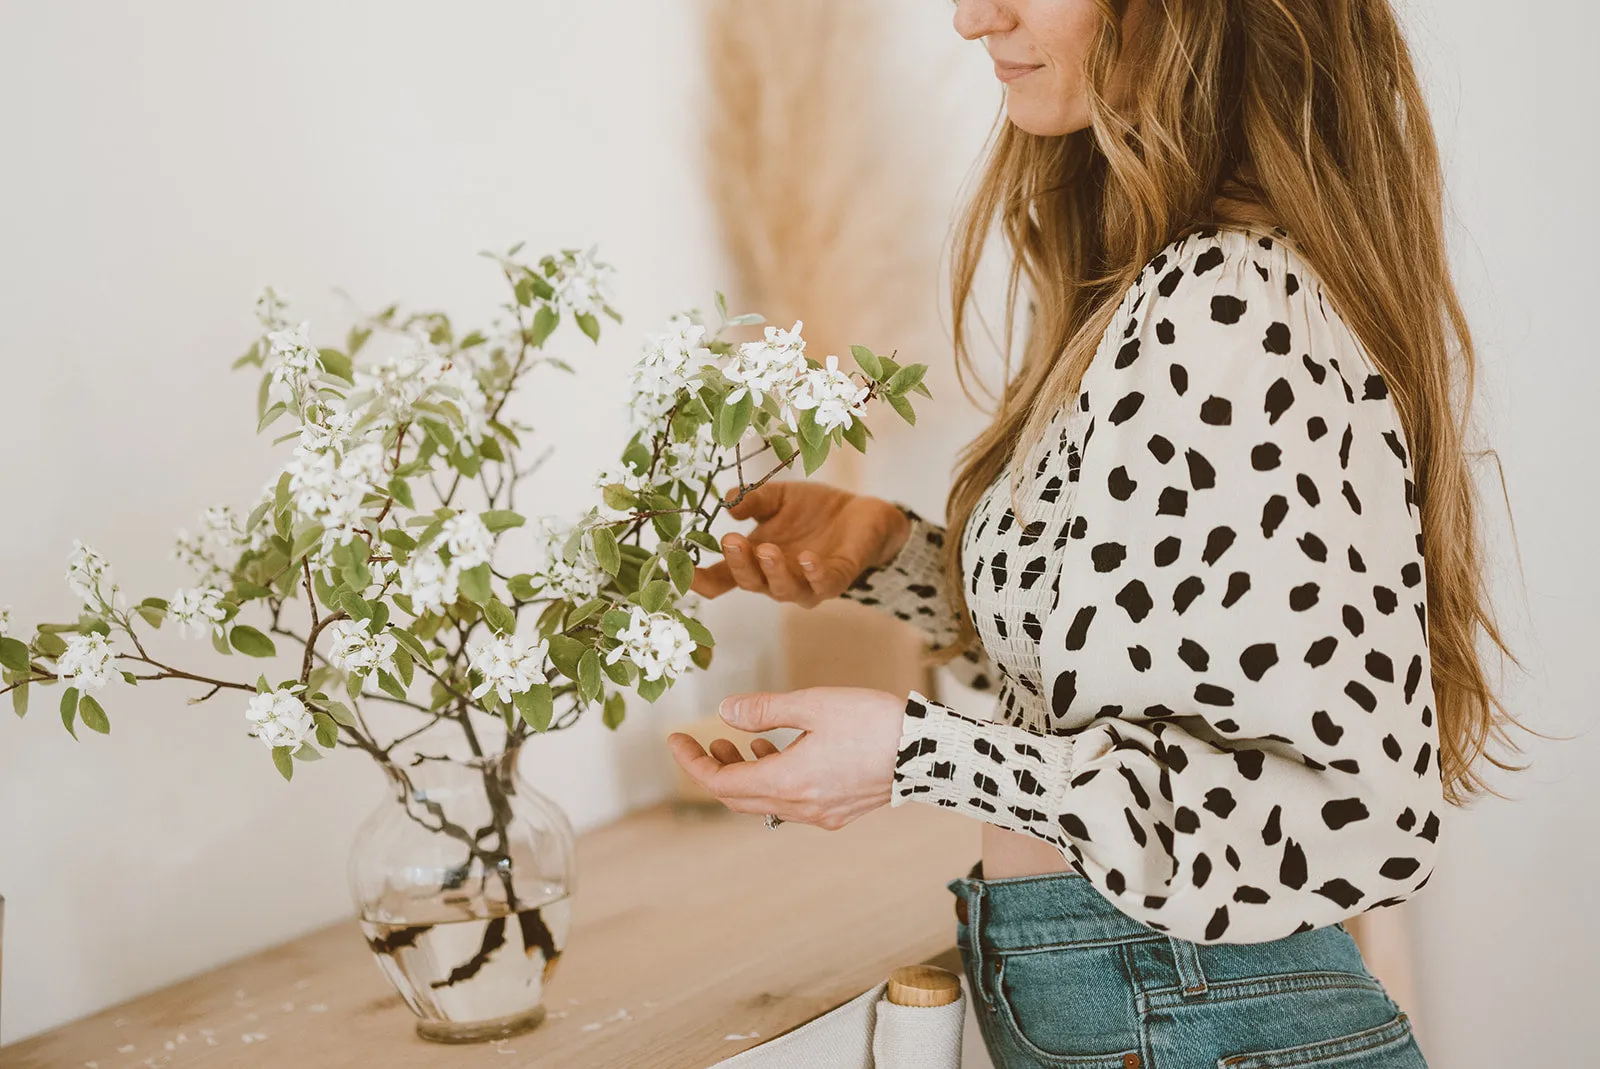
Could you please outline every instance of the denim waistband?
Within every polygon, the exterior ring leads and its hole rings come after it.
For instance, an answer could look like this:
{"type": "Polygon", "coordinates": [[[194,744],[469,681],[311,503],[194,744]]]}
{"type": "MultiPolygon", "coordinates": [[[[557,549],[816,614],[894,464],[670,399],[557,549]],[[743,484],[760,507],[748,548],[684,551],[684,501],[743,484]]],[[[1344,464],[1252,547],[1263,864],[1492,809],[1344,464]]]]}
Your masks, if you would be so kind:
{"type": "Polygon", "coordinates": [[[983,878],[981,860],[964,876],[950,880],[946,886],[967,904],[969,916],[982,915],[985,943],[995,950],[1168,938],[1117,910],[1087,879],[1074,871],[992,879],[983,878]]]}

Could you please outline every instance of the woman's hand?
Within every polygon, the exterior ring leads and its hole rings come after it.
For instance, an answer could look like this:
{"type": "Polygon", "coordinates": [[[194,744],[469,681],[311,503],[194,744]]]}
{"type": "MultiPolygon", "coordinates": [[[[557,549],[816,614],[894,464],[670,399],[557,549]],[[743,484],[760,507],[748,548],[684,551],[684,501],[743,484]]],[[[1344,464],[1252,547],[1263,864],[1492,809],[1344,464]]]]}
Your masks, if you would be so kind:
{"type": "Polygon", "coordinates": [[[719,711],[729,725],[753,733],[780,727],[799,727],[803,732],[781,751],[767,739],[754,739],[751,748],[757,759],[746,761],[735,744],[724,738],[712,741],[709,755],[691,736],[674,732],[667,739],[675,759],[688,775],[729,808],[739,812],[775,814],[783,819],[836,831],[858,817],[889,802],[901,733],[905,698],[866,688],[815,687],[786,693],[758,693],[728,696],[719,711]]]}
{"type": "Polygon", "coordinates": [[[808,608],[839,595],[868,567],[888,563],[904,544],[910,525],[904,513],[891,502],[805,481],[770,482],[754,490],[727,512],[736,519],[755,519],[759,523],[747,536],[731,532],[722,538],[723,560],[708,567],[696,568],[691,590],[711,599],[736,586],[808,608]]]}

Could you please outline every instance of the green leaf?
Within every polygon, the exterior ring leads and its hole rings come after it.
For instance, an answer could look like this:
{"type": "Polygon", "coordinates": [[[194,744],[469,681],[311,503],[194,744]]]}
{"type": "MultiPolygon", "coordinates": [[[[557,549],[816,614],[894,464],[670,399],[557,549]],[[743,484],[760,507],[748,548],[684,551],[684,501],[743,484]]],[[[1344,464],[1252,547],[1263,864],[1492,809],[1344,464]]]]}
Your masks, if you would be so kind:
{"type": "Polygon", "coordinates": [[[498,533],[504,530],[521,526],[525,523],[525,518],[520,514],[511,510],[491,510],[480,513],[480,518],[491,533],[498,533]]]}
{"type": "Polygon", "coordinates": [[[340,702],[328,700],[324,702],[328,715],[338,724],[349,727],[355,727],[357,723],[354,713],[349,707],[340,702]]]}
{"type": "Polygon", "coordinates": [[[605,609],[609,603],[605,598],[597,597],[583,603],[575,608],[568,616],[565,624],[566,628],[572,628],[605,609]]]}
{"type": "Polygon", "coordinates": [[[313,746],[307,743],[303,743],[291,754],[295,760],[311,763],[323,759],[322,753],[313,746]]]}
{"type": "Polygon", "coordinates": [[[407,697],[407,691],[394,676],[387,672],[380,670],[378,674],[379,688],[394,697],[403,700],[407,697]]]}
{"type": "Polygon", "coordinates": [[[278,746],[272,748],[272,760],[278,771],[286,781],[291,780],[293,775],[293,761],[291,749],[285,746],[278,746]]]}
{"type": "Polygon", "coordinates": [[[410,652],[403,647],[399,647],[394,654],[394,661],[397,674],[403,686],[409,688],[414,678],[414,660],[410,652]]]}
{"type": "Polygon", "coordinates": [[[407,509],[415,509],[414,498],[406,480],[397,476],[389,481],[387,489],[390,497],[407,509]]]}
{"type": "Polygon", "coordinates": [[[320,543],[324,533],[324,527],[313,522],[302,525],[296,532],[289,555],[291,561],[296,561],[303,556],[314,546],[320,543]]]}
{"type": "Polygon", "coordinates": [[[331,348],[324,348],[319,350],[319,362],[326,373],[353,385],[353,372],[351,359],[343,353],[331,348]]]}
{"type": "Polygon", "coordinates": [[[336,596],[336,602],[339,609],[352,619],[358,621],[372,619],[372,609],[364,599],[348,590],[342,590],[336,596]]]}
{"type": "Polygon", "coordinates": [[[626,711],[626,703],[622,694],[614,692],[606,698],[603,711],[603,723],[608,729],[616,730],[623,721],[626,711]]]}
{"type": "Polygon", "coordinates": [[[641,680],[636,691],[647,701],[653,703],[667,689],[668,681],[664,676],[655,680],[641,680]]]}
{"type": "Polygon", "coordinates": [[[802,438],[801,445],[801,451],[805,474],[810,475],[820,468],[826,460],[829,450],[829,442],[825,437],[818,443],[814,444],[802,438]]]}
{"type": "Polygon", "coordinates": [[[323,712],[314,712],[313,716],[316,726],[316,737],[318,744],[325,748],[331,749],[336,745],[338,736],[338,725],[332,716],[323,712]]]}
{"type": "Polygon", "coordinates": [[[22,683],[12,690],[12,702],[15,714],[20,718],[25,716],[28,710],[31,683],[22,683]]]}
{"type": "Polygon", "coordinates": [[[864,421],[860,419],[852,419],[851,423],[843,429],[843,436],[858,452],[865,453],[867,448],[868,430],[864,421]]]}
{"type": "Polygon", "coordinates": [[[850,350],[859,367],[873,380],[880,380],[882,373],[882,365],[877,356],[869,349],[863,346],[851,345],[850,350]]]}
{"type": "Polygon", "coordinates": [[[594,527],[591,531],[596,562],[609,574],[615,576],[621,565],[621,555],[615,535],[608,527],[594,527]]]}
{"type": "Polygon", "coordinates": [[[911,405],[903,396],[896,394],[887,394],[886,399],[894,409],[908,424],[915,425],[916,419],[914,411],[911,405]]]}
{"type": "Polygon", "coordinates": [[[611,508],[621,510],[629,510],[634,508],[638,501],[637,496],[622,483],[609,483],[602,490],[602,497],[605,504],[611,508]]]}
{"type": "Polygon", "coordinates": [[[695,665],[703,670],[709,668],[712,662],[713,654],[713,647],[700,645],[691,652],[691,660],[695,665]]]}
{"type": "Polygon", "coordinates": [[[826,439],[826,433],[821,426],[817,424],[815,417],[815,409],[809,408],[801,411],[797,424],[801,440],[802,452],[807,444],[814,447],[826,439]]]}
{"type": "Polygon", "coordinates": [[[553,700],[551,688],[546,684],[535,684],[528,691],[514,695],[514,704],[519,714],[537,732],[545,732],[551,722],[553,711],[553,700]]]}
{"type": "Polygon", "coordinates": [[[706,531],[701,529],[693,529],[683,536],[688,540],[712,552],[721,553],[720,545],[715,538],[706,531]]]}
{"type": "Polygon", "coordinates": [[[563,634],[550,637],[548,645],[550,659],[553,666],[565,676],[576,681],[579,675],[579,662],[585,651],[591,648],[584,643],[563,634]]]}
{"type": "Polygon", "coordinates": [[[886,389],[889,394],[894,395],[902,394],[909,390],[922,381],[927,369],[926,365],[920,364],[905,366],[895,373],[886,384],[886,389]]]}
{"type": "Polygon", "coordinates": [[[41,626],[40,633],[34,638],[33,646],[42,654],[53,657],[58,656],[66,651],[66,642],[56,632],[44,630],[41,626]]]}
{"type": "Polygon", "coordinates": [[[608,637],[615,638],[618,632],[627,627],[632,615],[623,609],[611,609],[606,612],[602,618],[602,631],[608,637]]]}
{"type": "Polygon", "coordinates": [[[528,344],[535,348],[542,347],[544,343],[556,328],[559,322],[559,314],[547,304],[539,309],[534,318],[533,325],[529,333],[528,344]]]}
{"type": "Polygon", "coordinates": [[[688,553],[680,548],[674,548],[667,553],[667,566],[669,575],[673,584],[681,595],[687,593],[693,580],[694,564],[688,553]]]}
{"type": "Polygon", "coordinates": [[[709,629],[701,622],[684,614],[679,614],[679,618],[689,633],[691,638],[699,645],[710,647],[715,645],[715,640],[709,629]]]}
{"type": "Polygon", "coordinates": [[[31,661],[27,646],[19,640],[7,637],[0,637],[0,665],[13,671],[22,672],[29,672],[31,661]]]}
{"type": "Polygon", "coordinates": [[[578,326],[587,337],[593,342],[599,342],[600,330],[598,320],[591,314],[580,313],[575,315],[578,326]]]}
{"type": "Polygon", "coordinates": [[[491,576],[490,567],[486,562],[473,568],[460,572],[459,592],[474,604],[483,605],[492,598],[491,576]]]}
{"type": "Polygon", "coordinates": [[[497,598],[491,597],[484,604],[484,612],[485,618],[491,627],[500,634],[508,635],[515,631],[516,625],[516,617],[512,610],[497,598]]]}
{"type": "Polygon", "coordinates": [[[633,664],[623,657],[613,661],[601,658],[601,667],[606,676],[620,686],[633,686],[636,670],[633,664]]]}
{"type": "Polygon", "coordinates": [[[108,718],[101,705],[92,695],[85,694],[81,697],[78,707],[78,714],[84,725],[94,731],[103,735],[109,733],[110,727],[108,718]]]}
{"type": "Polygon", "coordinates": [[[427,649],[417,637],[405,629],[396,626],[390,628],[390,633],[399,645],[409,651],[417,659],[428,663],[429,655],[427,649]]]}
{"type": "Polygon", "coordinates": [[[639,604],[648,612],[653,613],[661,611],[672,599],[671,584],[665,580],[653,580],[647,584],[640,593],[639,604]]]}
{"type": "Polygon", "coordinates": [[[751,394],[747,391],[738,401],[724,405],[717,415],[714,431],[714,436],[717,443],[726,448],[731,448],[738,443],[749,426],[753,408],[753,402],[751,394]]]}
{"type": "Polygon", "coordinates": [[[68,687],[63,693],[60,705],[60,710],[62,721],[68,732],[76,738],[74,723],[76,718],[79,701],[79,690],[75,687],[68,687]]]}
{"type": "Polygon", "coordinates": [[[533,576],[529,573],[520,573],[511,577],[507,584],[510,595],[517,601],[530,601],[537,595],[533,585],[533,576]]]}
{"type": "Polygon", "coordinates": [[[795,454],[795,447],[786,437],[776,436],[768,439],[781,464],[787,465],[795,454]]]}
{"type": "Polygon", "coordinates": [[[269,637],[258,630],[247,625],[236,625],[229,632],[229,640],[234,649],[248,656],[257,657],[269,657],[276,654],[275,645],[269,637]]]}
{"type": "Polygon", "coordinates": [[[587,701],[596,701],[602,692],[603,684],[599,655],[592,647],[584,652],[579,661],[578,668],[580,692],[587,701]]]}

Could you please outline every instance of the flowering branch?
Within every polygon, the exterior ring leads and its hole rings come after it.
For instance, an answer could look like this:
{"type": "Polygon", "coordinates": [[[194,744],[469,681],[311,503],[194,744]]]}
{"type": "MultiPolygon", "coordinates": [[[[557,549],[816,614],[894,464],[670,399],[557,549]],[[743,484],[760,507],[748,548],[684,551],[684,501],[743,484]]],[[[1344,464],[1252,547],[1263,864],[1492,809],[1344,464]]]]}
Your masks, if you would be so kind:
{"type": "Polygon", "coordinates": [[[66,580],[82,606],[75,624],[40,624],[22,637],[0,609],[0,688],[24,714],[33,689],[60,683],[62,722],[104,733],[111,725],[99,698],[110,687],[177,678],[208,687],[194,702],[235,690],[251,693],[246,714],[283,776],[340,745],[359,749],[394,771],[394,751],[452,726],[476,758],[493,751],[482,729],[494,725],[508,749],[532,734],[563,729],[594,708],[612,730],[622,722],[628,689],[652,702],[690,668],[709,665],[714,638],[692,614],[689,587],[696,564],[720,546],[709,530],[722,511],[799,461],[810,475],[842,444],[866,450],[866,405],[880,399],[914,423],[909,393],[927,395],[922,368],[852,346],[855,371],[807,356],[800,323],[739,343],[726,335],[762,323],[756,315],[730,317],[719,293],[714,327],[696,311],[679,314],[647,342],[628,380],[632,436],[620,458],[594,481],[599,501],[574,522],[534,517],[538,560],[526,573],[494,566],[502,535],[530,522],[513,508],[518,484],[549,456],[519,468],[517,457],[529,428],[505,417],[511,397],[536,369],[573,370],[546,347],[563,321],[598,343],[601,315],[621,322],[608,302],[609,267],[573,249],[524,264],[515,248],[494,258],[510,291],[506,325],[459,335],[443,312],[403,315],[393,305],[351,327],[342,349],[312,346],[308,324],[291,325],[283,300],[269,287],[256,303],[261,335],[235,366],[259,369],[257,429],[288,421],[292,455],[245,514],[210,508],[197,535],[179,532],[177,556],[197,572],[197,585],[129,605],[102,556],[76,542],[66,580]],[[217,678],[169,666],[146,651],[146,635],[168,623],[227,655],[272,658],[275,634],[298,647],[298,673],[282,681],[217,678]],[[373,735],[361,710],[373,700],[419,716],[385,741],[373,735]],[[747,483],[746,462],[771,452],[776,463],[747,483]],[[483,507],[464,508],[457,499],[476,484],[483,507]],[[157,669],[139,676],[118,666],[125,660],[157,669]],[[737,481],[728,494],[717,484],[731,471],[737,481]],[[291,623],[304,603],[305,631],[291,623]]]}

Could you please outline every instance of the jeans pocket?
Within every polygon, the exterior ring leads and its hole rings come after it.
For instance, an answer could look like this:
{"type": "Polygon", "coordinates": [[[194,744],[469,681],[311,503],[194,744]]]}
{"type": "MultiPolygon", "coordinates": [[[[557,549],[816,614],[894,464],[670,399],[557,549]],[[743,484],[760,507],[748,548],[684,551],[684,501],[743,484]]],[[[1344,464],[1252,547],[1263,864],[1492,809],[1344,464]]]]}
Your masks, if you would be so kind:
{"type": "Polygon", "coordinates": [[[1088,1069],[1123,1069],[1141,1064],[1138,1010],[1123,948],[1116,944],[1099,946],[1076,946],[1006,951],[993,956],[994,1015],[1015,1046],[1042,1065],[1088,1069]]]}
{"type": "Polygon", "coordinates": [[[1426,1069],[1426,1064],[1418,1048],[1408,1016],[1402,1012],[1386,1023],[1338,1038],[1303,1045],[1221,1058],[1217,1062],[1218,1069],[1298,1069],[1302,1067],[1325,1067],[1329,1069],[1426,1069]]]}

